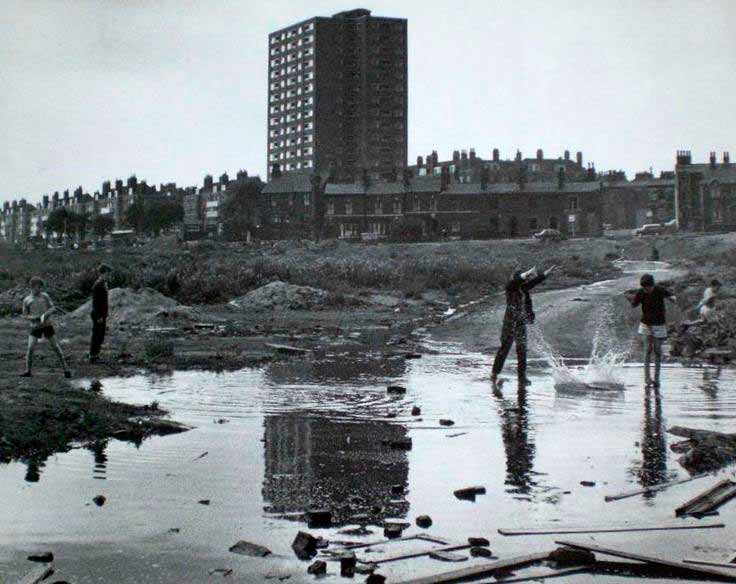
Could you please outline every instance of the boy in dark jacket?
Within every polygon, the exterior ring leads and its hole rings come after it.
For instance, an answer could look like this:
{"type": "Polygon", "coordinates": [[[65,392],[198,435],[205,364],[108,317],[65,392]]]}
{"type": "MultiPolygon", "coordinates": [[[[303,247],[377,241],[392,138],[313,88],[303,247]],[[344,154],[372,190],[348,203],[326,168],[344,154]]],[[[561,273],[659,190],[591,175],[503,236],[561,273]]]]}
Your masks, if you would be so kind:
{"type": "Polygon", "coordinates": [[[542,274],[538,274],[535,266],[526,272],[516,271],[505,287],[506,299],[506,308],[501,335],[501,344],[494,361],[491,377],[491,381],[495,385],[513,343],[516,343],[517,357],[517,373],[520,384],[529,385],[530,383],[526,377],[526,356],[527,340],[526,325],[534,322],[535,318],[530,292],[536,285],[542,282],[557,268],[553,265],[542,274]]]}
{"type": "Polygon", "coordinates": [[[89,357],[90,363],[94,363],[98,361],[101,347],[105,337],[106,329],[106,322],[109,310],[108,303],[108,295],[107,278],[111,269],[108,265],[102,264],[99,268],[99,276],[93,287],[92,294],[92,308],[91,317],[93,322],[89,357]]]}

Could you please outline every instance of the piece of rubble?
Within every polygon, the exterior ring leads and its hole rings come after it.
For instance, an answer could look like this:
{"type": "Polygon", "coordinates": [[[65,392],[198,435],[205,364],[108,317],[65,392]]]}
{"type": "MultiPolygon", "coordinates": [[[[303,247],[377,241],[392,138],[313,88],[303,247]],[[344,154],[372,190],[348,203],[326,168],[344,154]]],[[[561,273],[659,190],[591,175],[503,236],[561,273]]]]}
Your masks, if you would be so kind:
{"type": "Polygon", "coordinates": [[[487,547],[491,544],[487,538],[479,537],[468,537],[468,544],[473,547],[487,547]]]}
{"type": "Polygon", "coordinates": [[[416,523],[418,527],[426,529],[427,528],[431,527],[433,522],[432,521],[431,517],[427,515],[421,515],[416,518],[416,523]]]}
{"type": "Polygon", "coordinates": [[[404,394],[408,391],[407,390],[404,386],[396,385],[388,385],[387,388],[387,393],[392,394],[404,394]]]}
{"type": "Polygon", "coordinates": [[[264,557],[273,553],[269,549],[263,546],[242,540],[240,540],[228,549],[230,552],[253,557],[264,557]]]}
{"type": "Polygon", "coordinates": [[[421,414],[421,408],[417,406],[415,406],[412,408],[411,415],[414,416],[420,416],[421,414]]]}
{"type": "Polygon", "coordinates": [[[228,568],[215,568],[208,571],[209,575],[220,575],[224,577],[227,577],[232,575],[233,574],[233,570],[228,568]]]}
{"type": "Polygon", "coordinates": [[[429,553],[429,557],[436,560],[448,562],[462,562],[468,560],[467,556],[455,553],[444,551],[434,551],[429,553]]]}
{"type": "Polygon", "coordinates": [[[355,573],[355,571],[357,560],[356,556],[354,552],[345,552],[339,557],[340,562],[341,576],[346,577],[352,577],[355,573]]]}
{"type": "Polygon", "coordinates": [[[472,557],[492,557],[493,555],[492,551],[487,547],[470,547],[470,553],[472,557]]]}
{"type": "Polygon", "coordinates": [[[310,534],[305,532],[299,531],[292,544],[292,548],[299,559],[305,560],[310,559],[317,554],[317,539],[310,534]]]}
{"type": "Polygon", "coordinates": [[[355,566],[355,573],[361,575],[369,575],[373,573],[378,568],[378,564],[368,563],[360,563],[355,566]]]}
{"type": "Polygon", "coordinates": [[[307,523],[310,528],[324,528],[332,526],[332,520],[331,511],[324,509],[315,509],[307,511],[306,515],[307,523]]]}
{"type": "Polygon", "coordinates": [[[210,499],[202,499],[197,502],[200,504],[206,506],[210,505],[211,502],[210,499]]]}
{"type": "Polygon", "coordinates": [[[99,507],[103,506],[106,502],[106,497],[103,495],[98,495],[93,498],[93,502],[99,507]]]}
{"type": "Polygon", "coordinates": [[[53,553],[49,551],[45,551],[37,554],[32,554],[27,557],[27,560],[35,562],[44,563],[49,563],[54,561],[54,557],[53,553]]]}
{"type": "Polygon", "coordinates": [[[592,487],[596,486],[596,483],[597,482],[584,480],[579,483],[583,486],[588,487],[592,487]]]}
{"type": "Polygon", "coordinates": [[[471,487],[468,487],[456,490],[454,493],[455,497],[462,500],[475,501],[476,495],[482,495],[486,494],[486,489],[482,486],[475,486],[471,487]]]}
{"type": "Polygon", "coordinates": [[[441,426],[452,426],[456,423],[452,420],[448,419],[441,419],[440,418],[439,423],[441,426]]]}
{"type": "Polygon", "coordinates": [[[578,550],[564,547],[560,547],[550,553],[549,560],[553,562],[558,566],[562,567],[584,565],[595,563],[596,559],[594,553],[584,550],[578,550]]]}
{"type": "Polygon", "coordinates": [[[365,583],[368,584],[384,584],[386,581],[386,577],[382,575],[373,573],[375,574],[371,574],[366,580],[365,583]]]}
{"type": "Polygon", "coordinates": [[[384,536],[388,539],[396,539],[401,537],[403,529],[400,525],[394,524],[389,524],[384,527],[384,536]]]}
{"type": "Polygon", "coordinates": [[[321,560],[317,560],[310,565],[307,570],[309,574],[317,576],[326,574],[327,566],[326,562],[321,560]]]}

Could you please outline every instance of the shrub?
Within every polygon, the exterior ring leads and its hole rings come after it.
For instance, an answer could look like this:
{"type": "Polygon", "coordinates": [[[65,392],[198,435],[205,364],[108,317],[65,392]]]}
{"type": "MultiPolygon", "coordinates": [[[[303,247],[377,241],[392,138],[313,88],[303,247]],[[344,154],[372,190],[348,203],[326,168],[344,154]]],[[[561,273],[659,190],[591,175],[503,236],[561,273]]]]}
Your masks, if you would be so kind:
{"type": "Polygon", "coordinates": [[[143,349],[145,358],[151,361],[163,358],[174,356],[174,345],[172,340],[167,338],[162,335],[155,335],[144,340],[144,345],[143,349]]]}

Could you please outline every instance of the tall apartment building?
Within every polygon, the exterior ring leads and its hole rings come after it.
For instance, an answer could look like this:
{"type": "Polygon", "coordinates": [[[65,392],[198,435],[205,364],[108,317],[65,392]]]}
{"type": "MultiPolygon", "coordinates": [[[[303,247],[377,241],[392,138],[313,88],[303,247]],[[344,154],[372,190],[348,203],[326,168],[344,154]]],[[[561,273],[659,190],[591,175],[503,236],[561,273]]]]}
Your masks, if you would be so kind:
{"type": "Polygon", "coordinates": [[[374,17],[369,10],[357,9],[336,14],[331,17],[315,17],[269,34],[268,178],[277,163],[282,171],[331,172],[337,179],[352,180],[366,171],[372,175],[386,174],[396,167],[405,167],[407,160],[407,23],[405,19],[374,17]]]}

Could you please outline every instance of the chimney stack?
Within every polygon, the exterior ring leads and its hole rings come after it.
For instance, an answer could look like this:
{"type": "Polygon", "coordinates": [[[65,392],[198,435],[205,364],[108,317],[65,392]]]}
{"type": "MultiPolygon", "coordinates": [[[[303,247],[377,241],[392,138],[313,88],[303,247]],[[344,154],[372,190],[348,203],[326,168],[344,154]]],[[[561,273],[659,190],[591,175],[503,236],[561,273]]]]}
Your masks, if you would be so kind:
{"type": "Polygon", "coordinates": [[[558,170],[557,177],[558,190],[563,190],[565,185],[565,168],[561,166],[560,166],[558,170]]]}
{"type": "Polygon", "coordinates": [[[469,152],[469,157],[471,164],[474,164],[476,160],[476,153],[474,148],[471,148],[469,152]]]}
{"type": "Polygon", "coordinates": [[[436,150],[433,150],[432,152],[432,156],[433,166],[437,166],[438,164],[438,154],[436,150]]]}
{"type": "Polygon", "coordinates": [[[489,177],[490,173],[488,167],[484,166],[483,167],[480,174],[481,190],[487,190],[490,176],[489,177]]]}
{"type": "Polygon", "coordinates": [[[446,191],[449,187],[450,182],[450,178],[449,167],[445,166],[441,166],[440,184],[440,188],[441,192],[446,191]]]}
{"type": "Polygon", "coordinates": [[[729,152],[723,152],[723,163],[726,164],[730,164],[730,156],[729,152]]]}
{"type": "Polygon", "coordinates": [[[213,190],[213,179],[212,175],[207,174],[204,178],[203,183],[203,187],[206,193],[207,192],[212,192],[213,190]]]}
{"type": "Polygon", "coordinates": [[[495,162],[499,162],[500,158],[499,148],[494,148],[492,154],[492,160],[495,162]]]}
{"type": "Polygon", "coordinates": [[[229,183],[229,176],[225,171],[220,177],[220,183],[227,186],[229,183]]]}
{"type": "Polygon", "coordinates": [[[716,166],[716,155],[715,151],[712,151],[710,154],[710,166],[713,170],[716,166]]]}
{"type": "Polygon", "coordinates": [[[569,150],[565,150],[564,153],[564,159],[565,161],[569,161],[570,159],[570,152],[569,150]]]}
{"type": "Polygon", "coordinates": [[[541,162],[543,159],[543,150],[541,149],[537,149],[536,155],[537,161],[541,162]]]}
{"type": "Polygon", "coordinates": [[[520,150],[518,148],[517,150],[515,159],[518,163],[519,162],[522,160],[522,155],[520,150]]]}
{"type": "Polygon", "coordinates": [[[578,151],[576,154],[576,161],[578,166],[582,167],[583,165],[583,155],[581,151],[578,151]]]}
{"type": "Polygon", "coordinates": [[[452,159],[455,164],[459,163],[460,161],[460,153],[458,150],[454,150],[453,153],[452,159]]]}
{"type": "Polygon", "coordinates": [[[417,166],[418,168],[422,168],[424,165],[424,160],[422,156],[417,156],[417,166]]]}
{"type": "Polygon", "coordinates": [[[681,151],[677,151],[676,155],[676,159],[677,165],[688,165],[692,163],[691,151],[682,150],[681,151]]]}

